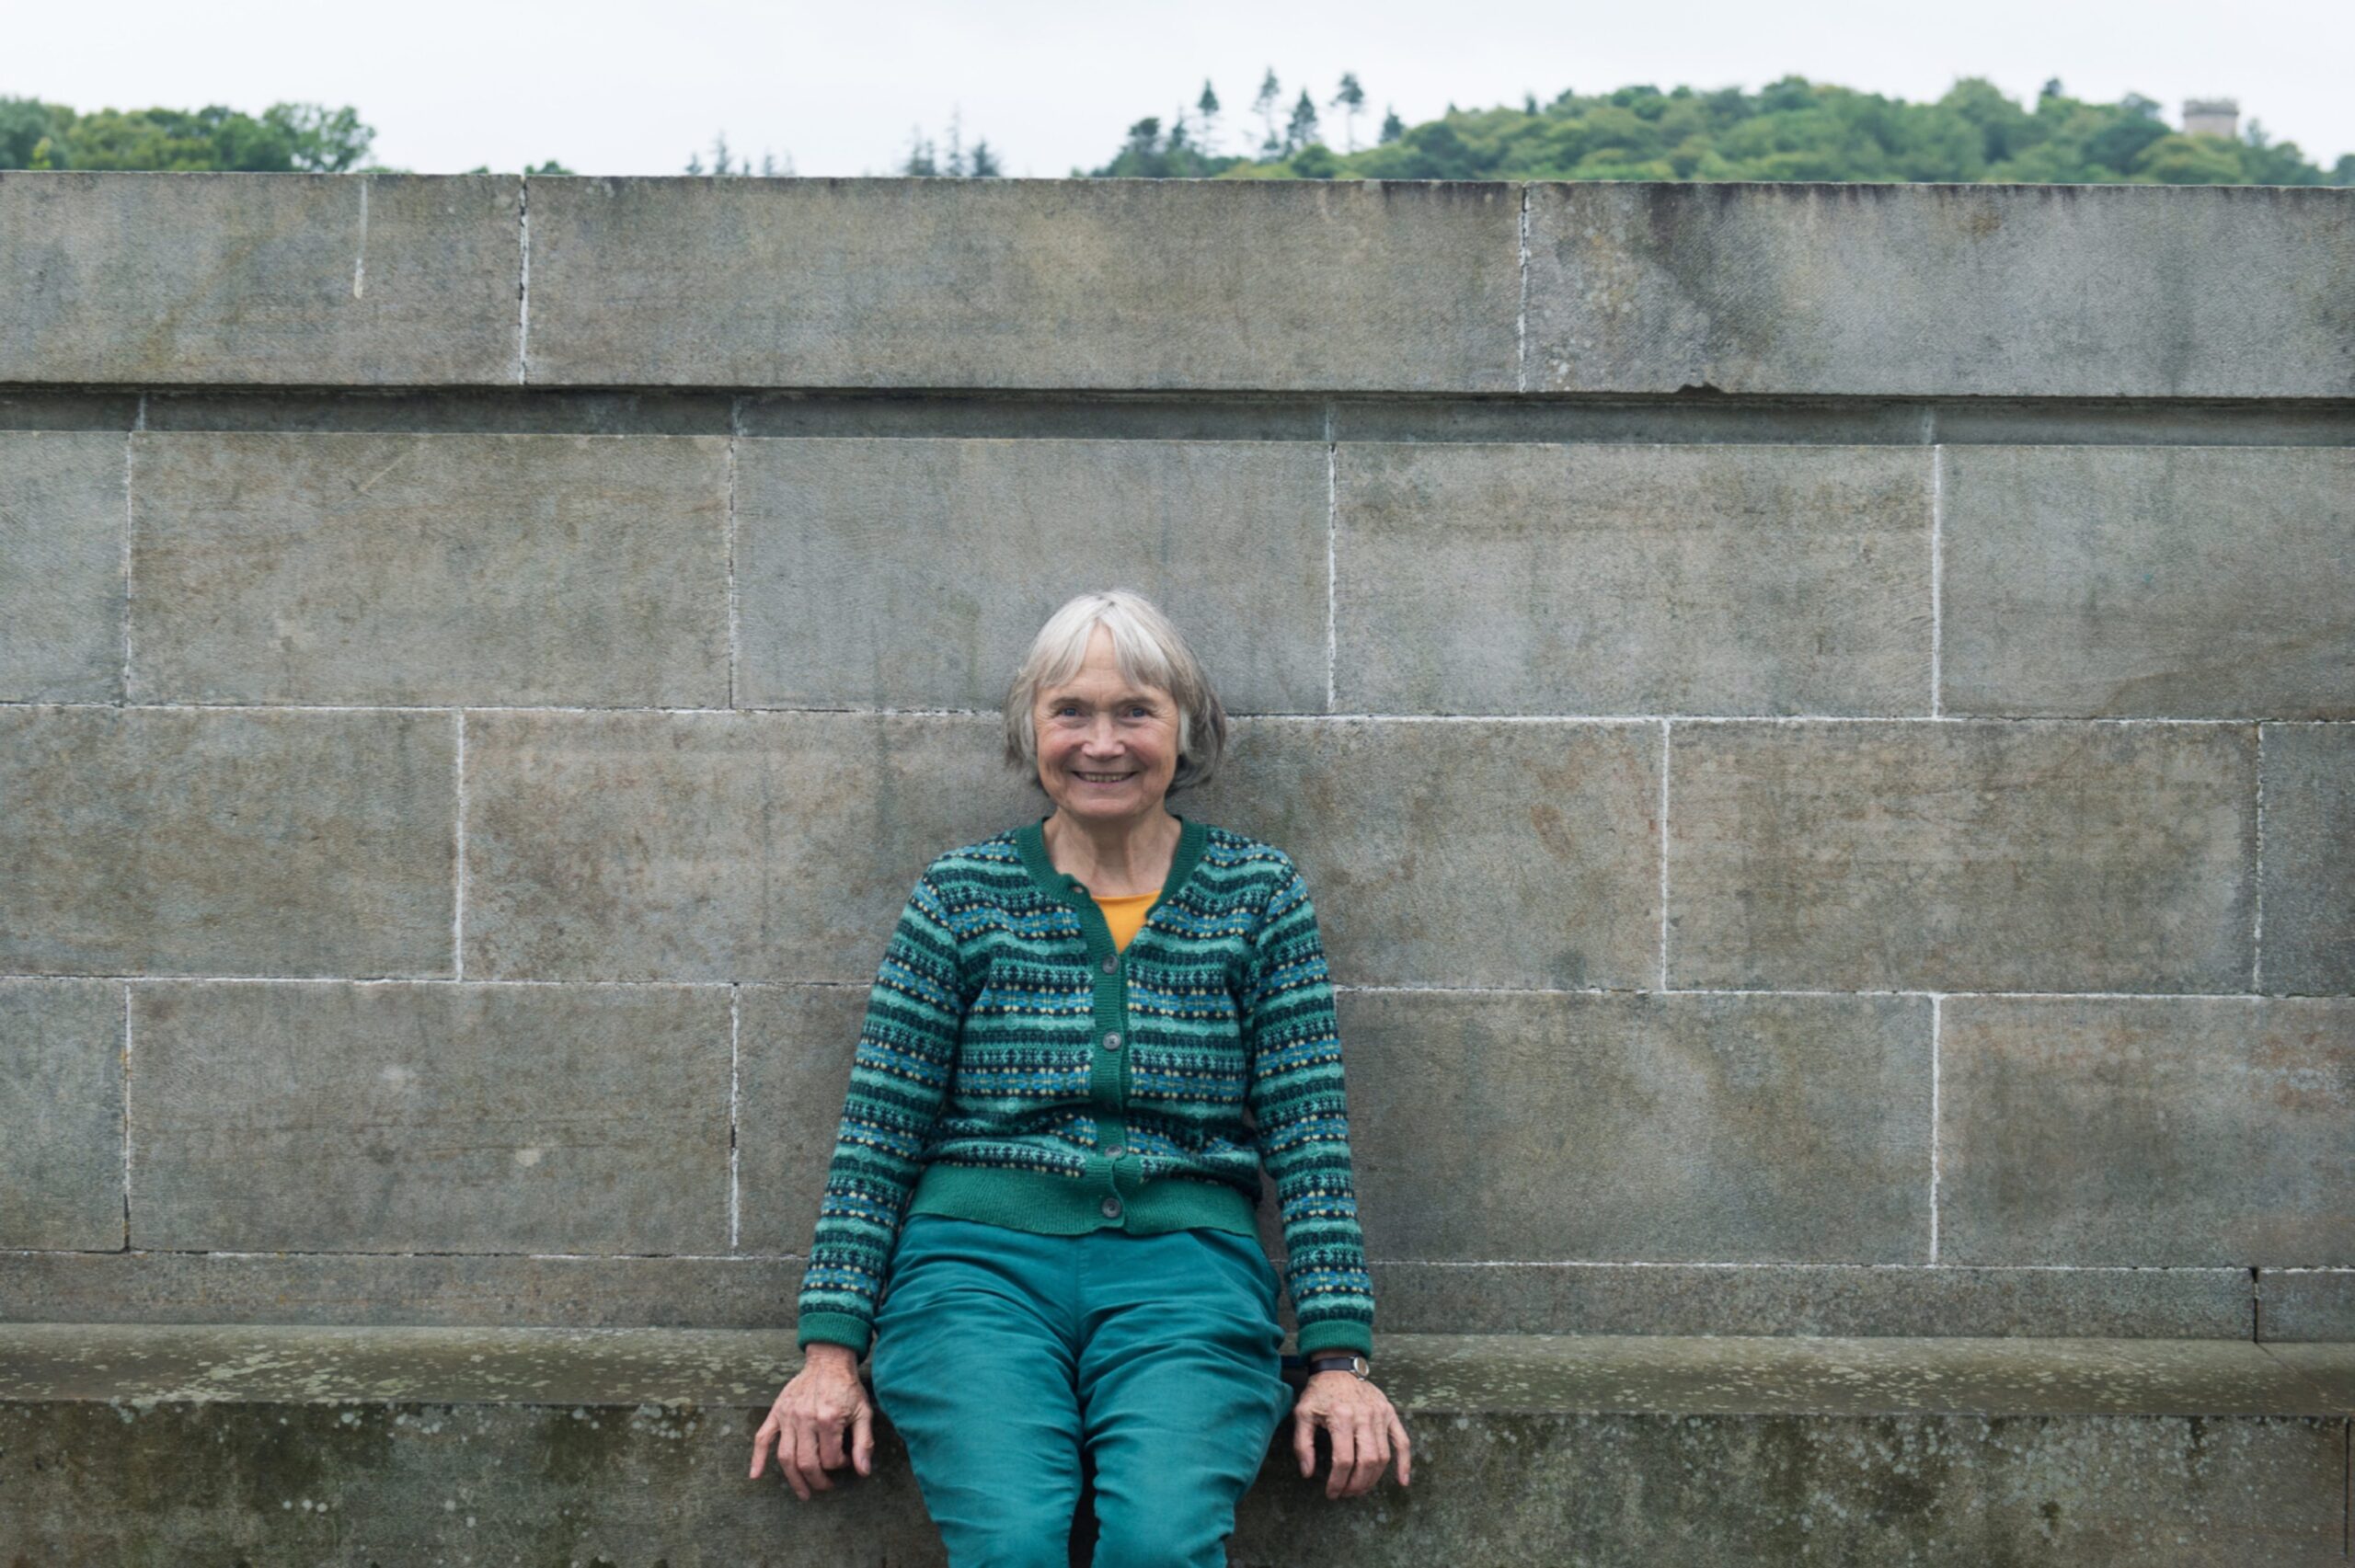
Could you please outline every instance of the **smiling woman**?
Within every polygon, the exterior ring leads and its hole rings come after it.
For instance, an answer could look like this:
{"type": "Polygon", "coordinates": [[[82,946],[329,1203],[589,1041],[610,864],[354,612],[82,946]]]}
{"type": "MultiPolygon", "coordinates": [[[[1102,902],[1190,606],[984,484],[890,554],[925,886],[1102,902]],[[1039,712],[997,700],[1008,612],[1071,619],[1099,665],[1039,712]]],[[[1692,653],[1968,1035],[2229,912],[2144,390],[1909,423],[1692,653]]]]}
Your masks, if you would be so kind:
{"type": "Polygon", "coordinates": [[[1369,1378],[1373,1301],[1356,1215],[1338,1028],[1315,911],[1298,867],[1276,846],[1168,811],[1166,798],[1217,772],[1228,736],[1224,710],[1177,629],[1139,594],[1119,589],[1075,597],[1049,618],[1010,684],[1005,756],[1054,804],[1048,816],[937,856],[916,881],[872,990],[801,1292],[797,1336],[808,1357],[755,1437],[754,1476],[772,1449],[798,1496],[832,1487],[827,1469],[871,1466],[873,1411],[856,1368],[871,1342],[875,1397],[902,1436],[952,1563],[1065,1563],[1085,1454],[1095,1460],[1099,1564],[1216,1563],[1287,1404],[1301,1475],[1314,1473],[1315,1430],[1330,1436],[1329,1497],[1365,1494],[1392,1464],[1407,1483],[1410,1445],[1395,1409],[1369,1378]],[[1282,1376],[1278,1298],[1288,1285],[1310,1374],[1295,1403],[1282,1376]],[[1273,1179],[1288,1258],[1281,1280],[1257,1242],[1263,1168],[1273,1179]]]}

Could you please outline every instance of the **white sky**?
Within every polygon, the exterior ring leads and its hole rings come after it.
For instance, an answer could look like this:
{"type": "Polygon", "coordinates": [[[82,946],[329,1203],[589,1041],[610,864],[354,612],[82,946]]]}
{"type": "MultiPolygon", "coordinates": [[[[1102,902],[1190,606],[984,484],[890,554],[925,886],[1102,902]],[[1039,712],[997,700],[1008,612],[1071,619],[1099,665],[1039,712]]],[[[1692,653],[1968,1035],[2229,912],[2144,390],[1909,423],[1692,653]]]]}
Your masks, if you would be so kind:
{"type": "MultiPolygon", "coordinates": [[[[2186,97],[2224,97],[2324,168],[2355,146],[2355,7],[2343,0],[2298,0],[2229,12],[2209,0],[1988,0],[1944,9],[1836,0],[1669,6],[1511,0],[1453,6],[1380,0],[1204,0],[1157,6],[1013,0],[851,6],[719,0],[569,0],[565,4],[419,0],[373,9],[270,0],[122,0],[98,10],[13,0],[0,13],[0,95],[38,97],[82,109],[223,104],[254,112],[279,99],[354,105],[377,132],[375,160],[424,172],[516,168],[551,157],[586,174],[675,174],[720,131],[738,152],[789,156],[798,175],[889,174],[919,125],[938,143],[956,108],[968,143],[985,136],[1012,176],[1059,177],[1108,160],[1132,121],[1192,103],[1207,75],[1225,103],[1229,150],[1236,150],[1262,71],[1272,64],[1291,101],[1305,85],[1322,109],[1344,70],[1356,72],[1371,100],[1357,134],[1369,143],[1387,105],[1410,124],[1442,111],[1640,83],[1755,89],[1788,72],[1916,102],[1938,97],[1959,75],[1984,75],[2014,99],[2030,101],[2049,76],[2077,97],[2108,102],[2131,90],[2159,101],[2175,125],[2186,97]]],[[[1326,111],[1328,142],[1344,141],[1337,111],[1326,111]]]]}

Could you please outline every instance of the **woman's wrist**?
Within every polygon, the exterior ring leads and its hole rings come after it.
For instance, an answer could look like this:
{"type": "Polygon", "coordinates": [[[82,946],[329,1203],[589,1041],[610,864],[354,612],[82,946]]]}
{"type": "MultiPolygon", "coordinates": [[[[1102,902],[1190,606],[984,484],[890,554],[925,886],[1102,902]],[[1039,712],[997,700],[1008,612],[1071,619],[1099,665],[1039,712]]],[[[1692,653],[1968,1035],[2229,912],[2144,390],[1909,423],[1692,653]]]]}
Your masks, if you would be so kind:
{"type": "Polygon", "coordinates": [[[859,1354],[849,1346],[832,1342],[814,1340],[804,1348],[805,1366],[831,1364],[854,1370],[859,1362],[859,1354]]]}

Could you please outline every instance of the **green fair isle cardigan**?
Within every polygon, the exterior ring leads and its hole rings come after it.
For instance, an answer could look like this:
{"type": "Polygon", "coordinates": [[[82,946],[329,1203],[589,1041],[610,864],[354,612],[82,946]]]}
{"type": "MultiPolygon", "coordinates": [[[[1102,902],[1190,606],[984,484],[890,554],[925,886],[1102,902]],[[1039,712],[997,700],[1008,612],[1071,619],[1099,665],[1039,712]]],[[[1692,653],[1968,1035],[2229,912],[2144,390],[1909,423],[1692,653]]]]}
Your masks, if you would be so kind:
{"type": "Polygon", "coordinates": [[[1126,949],[1120,951],[1087,889],[1052,866],[1039,820],[942,854],[917,879],[872,987],[798,1301],[798,1344],[829,1341],[864,1354],[904,1218],[925,1212],[1063,1235],[1115,1228],[1139,1235],[1204,1227],[1255,1236],[1262,1161],[1274,1183],[1300,1352],[1372,1348],[1373,1297],[1357,1216],[1333,997],[1313,906],[1302,876],[1279,848],[1180,815],[1180,838],[1161,895],[1126,949]]]}

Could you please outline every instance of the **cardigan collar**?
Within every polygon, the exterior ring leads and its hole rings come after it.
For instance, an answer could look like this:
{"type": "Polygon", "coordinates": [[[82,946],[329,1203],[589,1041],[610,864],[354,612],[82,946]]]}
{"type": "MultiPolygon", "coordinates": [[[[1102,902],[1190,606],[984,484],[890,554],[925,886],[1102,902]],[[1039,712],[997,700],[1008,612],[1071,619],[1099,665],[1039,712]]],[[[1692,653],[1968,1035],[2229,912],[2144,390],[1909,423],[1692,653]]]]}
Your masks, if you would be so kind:
{"type": "MultiPolygon", "coordinates": [[[[1055,868],[1043,840],[1043,824],[1049,818],[1042,817],[1016,830],[1016,841],[1023,865],[1037,887],[1084,912],[1096,912],[1096,905],[1083,883],[1055,868]]],[[[1172,811],[1181,826],[1180,835],[1159,897],[1165,900],[1182,887],[1201,858],[1208,841],[1208,825],[1172,811]]]]}

